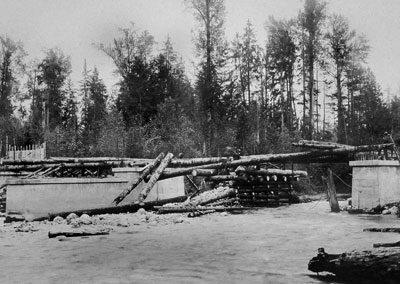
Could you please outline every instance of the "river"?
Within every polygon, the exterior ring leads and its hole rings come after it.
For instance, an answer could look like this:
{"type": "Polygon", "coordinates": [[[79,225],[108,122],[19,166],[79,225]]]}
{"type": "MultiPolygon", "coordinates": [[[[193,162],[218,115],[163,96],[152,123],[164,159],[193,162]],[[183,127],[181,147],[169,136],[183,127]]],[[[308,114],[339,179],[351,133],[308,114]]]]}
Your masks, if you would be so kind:
{"type": "Polygon", "coordinates": [[[399,242],[399,235],[395,233],[381,233],[363,232],[363,228],[397,226],[400,220],[395,216],[350,215],[346,212],[331,213],[326,200],[275,208],[267,208],[246,212],[242,214],[223,214],[217,213],[196,218],[184,218],[182,223],[146,224],[117,229],[107,236],[97,236],[86,238],[73,238],[63,242],[47,238],[47,230],[30,233],[12,233],[4,228],[0,232],[0,283],[97,283],[253,283],[337,283],[333,280],[328,281],[315,278],[313,273],[307,270],[307,262],[316,255],[318,247],[324,247],[327,253],[339,253],[355,249],[370,249],[375,242],[399,242]]]}

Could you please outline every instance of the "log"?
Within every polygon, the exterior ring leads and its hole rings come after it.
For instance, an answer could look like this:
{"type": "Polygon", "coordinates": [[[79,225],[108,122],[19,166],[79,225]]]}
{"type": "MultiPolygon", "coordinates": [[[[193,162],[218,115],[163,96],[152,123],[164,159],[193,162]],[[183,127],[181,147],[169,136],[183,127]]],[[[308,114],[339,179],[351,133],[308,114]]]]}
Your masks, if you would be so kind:
{"type": "Polygon", "coordinates": [[[121,158],[105,157],[98,157],[76,158],[63,158],[53,157],[49,159],[37,160],[7,160],[3,161],[3,165],[34,165],[49,164],[47,165],[54,164],[71,164],[102,163],[106,163],[111,162],[117,164],[147,165],[153,161],[152,159],[121,158]]]}
{"type": "Polygon", "coordinates": [[[213,169],[197,169],[192,171],[192,176],[212,176],[217,175],[218,171],[219,170],[213,169]]]}
{"type": "Polygon", "coordinates": [[[155,161],[148,165],[136,181],[130,181],[128,187],[119,195],[114,199],[113,203],[114,205],[118,205],[124,198],[142,182],[147,175],[151,173],[154,169],[156,167],[160,164],[162,159],[165,157],[165,153],[160,153],[156,159],[155,161]]]}
{"type": "Polygon", "coordinates": [[[358,280],[365,279],[378,281],[373,283],[382,283],[385,281],[399,280],[400,276],[400,247],[394,247],[389,249],[379,248],[371,250],[359,251],[355,250],[350,252],[346,252],[341,254],[329,254],[324,252],[323,248],[320,248],[317,256],[311,259],[308,264],[308,270],[315,272],[329,272],[334,274],[339,278],[350,280],[358,280]]]}
{"type": "Polygon", "coordinates": [[[400,228],[367,228],[362,231],[373,232],[391,232],[400,233],[400,228]]]}
{"type": "Polygon", "coordinates": [[[310,140],[301,140],[296,143],[292,143],[293,146],[306,148],[323,149],[332,149],[339,148],[348,147],[351,145],[342,144],[331,142],[320,141],[310,140]]]}
{"type": "Polygon", "coordinates": [[[231,181],[245,181],[247,180],[243,177],[235,175],[216,175],[214,176],[209,176],[205,178],[207,182],[208,181],[216,182],[231,181]]]}
{"type": "MultiPolygon", "coordinates": [[[[175,172],[165,173],[162,177],[162,179],[190,174],[193,170],[200,169],[211,169],[232,168],[236,168],[239,166],[243,166],[254,165],[273,162],[295,162],[304,163],[310,161],[317,162],[320,157],[324,157],[334,159],[338,157],[340,161],[343,161],[343,154],[353,154],[358,152],[383,149],[391,146],[391,144],[379,144],[376,145],[348,146],[329,150],[311,151],[280,154],[273,154],[250,156],[248,157],[244,156],[238,160],[229,161],[222,163],[209,164],[185,169],[182,169],[175,172]]],[[[347,161],[351,158],[347,157],[347,161]]]]}
{"type": "Polygon", "coordinates": [[[207,158],[203,158],[183,159],[172,159],[169,165],[171,167],[179,167],[177,168],[186,167],[190,167],[203,165],[210,164],[225,162],[228,160],[226,157],[211,157],[207,158]]]}
{"type": "Polygon", "coordinates": [[[59,216],[65,218],[70,214],[73,213],[77,214],[79,216],[83,214],[86,214],[90,216],[102,214],[111,214],[128,213],[132,213],[138,211],[141,207],[147,210],[151,210],[155,206],[161,206],[168,203],[183,202],[187,200],[187,196],[180,196],[172,198],[155,201],[151,201],[145,202],[141,204],[131,204],[127,205],[106,207],[89,209],[70,211],[54,213],[55,214],[49,214],[48,217],[42,217],[34,219],[33,221],[39,221],[48,220],[52,221],[55,217],[59,216]]]}
{"type": "Polygon", "coordinates": [[[235,189],[231,188],[226,188],[220,189],[216,189],[204,192],[196,197],[192,198],[189,204],[193,206],[205,205],[224,198],[233,197],[235,196],[235,189]]]}
{"type": "Polygon", "coordinates": [[[154,207],[159,211],[156,211],[160,214],[181,213],[187,213],[195,211],[209,211],[213,210],[215,212],[222,212],[229,211],[227,212],[237,211],[250,210],[254,210],[254,208],[250,207],[218,207],[210,206],[208,207],[195,207],[197,208],[189,207],[154,207]]]}
{"type": "Polygon", "coordinates": [[[305,171],[298,170],[292,171],[292,170],[272,169],[261,169],[257,170],[253,169],[247,169],[243,167],[239,167],[234,171],[238,174],[246,173],[248,174],[265,176],[272,175],[298,176],[302,176],[305,177],[309,174],[305,171]]]}
{"type": "Polygon", "coordinates": [[[162,161],[151,177],[149,181],[146,185],[144,189],[142,191],[139,196],[139,202],[143,202],[146,198],[148,194],[151,190],[155,184],[158,180],[160,176],[168,165],[174,155],[172,153],[168,153],[162,161]]]}
{"type": "Polygon", "coordinates": [[[389,243],[374,243],[373,246],[374,248],[383,247],[400,247],[400,240],[399,242],[389,243]]]}
{"type": "Polygon", "coordinates": [[[88,231],[85,230],[83,231],[65,231],[49,232],[48,235],[49,238],[54,238],[59,236],[72,237],[92,236],[97,235],[109,235],[109,230],[88,231]]]}

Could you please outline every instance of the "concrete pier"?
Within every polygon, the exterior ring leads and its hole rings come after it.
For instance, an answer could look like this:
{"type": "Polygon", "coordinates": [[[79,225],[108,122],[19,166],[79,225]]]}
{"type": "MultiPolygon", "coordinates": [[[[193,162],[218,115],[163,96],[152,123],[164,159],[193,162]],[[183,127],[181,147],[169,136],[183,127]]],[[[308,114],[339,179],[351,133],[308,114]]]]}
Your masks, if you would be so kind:
{"type": "MultiPolygon", "coordinates": [[[[115,176],[110,178],[56,178],[20,179],[12,178],[4,182],[7,186],[6,203],[6,214],[19,214],[24,215],[26,219],[33,218],[44,217],[54,213],[78,210],[92,209],[111,206],[114,199],[133,181],[139,177],[141,169],[135,168],[113,168],[115,176]]],[[[152,201],[166,199],[185,195],[184,181],[183,177],[178,177],[157,182],[147,197],[145,201],[152,201]]],[[[138,187],[127,196],[121,203],[121,205],[132,203],[136,201],[141,191],[144,187],[145,183],[141,183],[138,187]]]]}
{"type": "Polygon", "coordinates": [[[369,209],[377,206],[400,201],[400,166],[399,161],[385,160],[361,160],[359,161],[351,161],[350,165],[353,169],[352,192],[352,209],[369,209]]]}

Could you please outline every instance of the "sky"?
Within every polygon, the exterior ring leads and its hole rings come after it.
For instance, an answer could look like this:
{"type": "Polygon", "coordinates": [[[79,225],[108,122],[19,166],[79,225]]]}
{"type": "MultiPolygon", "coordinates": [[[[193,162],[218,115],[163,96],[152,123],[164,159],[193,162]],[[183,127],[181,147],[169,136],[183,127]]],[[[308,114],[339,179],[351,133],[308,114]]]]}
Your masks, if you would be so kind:
{"type": "MultiPolygon", "coordinates": [[[[196,25],[191,11],[186,8],[183,0],[0,0],[0,35],[9,37],[13,40],[22,42],[30,60],[40,61],[43,57],[46,49],[57,47],[71,57],[72,71],[71,77],[74,82],[80,81],[85,58],[89,69],[97,67],[101,77],[110,88],[119,79],[114,73],[115,68],[111,60],[93,45],[100,43],[109,44],[118,34],[118,28],[129,27],[132,21],[139,30],[148,30],[154,37],[159,47],[170,36],[174,48],[186,63],[186,69],[190,76],[194,74],[194,58],[193,31],[196,25]]],[[[340,13],[349,19],[351,28],[366,35],[369,40],[371,47],[368,63],[383,90],[390,88],[392,92],[398,92],[400,88],[400,0],[329,0],[328,5],[328,13],[340,13]]],[[[288,19],[296,16],[303,6],[304,0],[226,0],[226,38],[232,40],[236,32],[242,33],[249,18],[255,29],[259,44],[263,45],[267,36],[264,26],[267,19],[271,15],[278,19],[288,19]]]]}

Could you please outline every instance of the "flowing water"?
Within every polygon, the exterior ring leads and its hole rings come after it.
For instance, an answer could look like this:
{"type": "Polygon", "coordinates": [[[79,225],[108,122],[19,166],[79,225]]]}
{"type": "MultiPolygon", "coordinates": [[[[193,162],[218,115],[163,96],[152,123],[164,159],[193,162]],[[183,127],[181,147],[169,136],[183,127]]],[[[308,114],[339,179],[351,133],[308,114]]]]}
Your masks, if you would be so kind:
{"type": "Polygon", "coordinates": [[[363,232],[363,228],[398,226],[400,221],[396,216],[380,216],[350,215],[346,212],[330,213],[328,202],[321,201],[278,208],[267,208],[224,216],[218,213],[191,219],[179,224],[148,224],[116,230],[107,236],[97,236],[86,238],[73,238],[63,242],[47,238],[46,231],[31,233],[15,233],[7,237],[0,232],[0,283],[174,283],[337,283],[333,280],[322,280],[314,277],[314,273],[307,270],[307,263],[317,252],[317,248],[322,247],[329,253],[339,253],[356,249],[370,249],[375,242],[399,242],[399,235],[395,233],[381,233],[363,232]]]}

